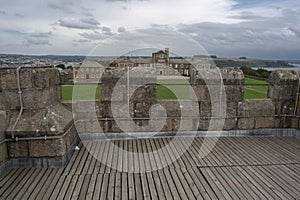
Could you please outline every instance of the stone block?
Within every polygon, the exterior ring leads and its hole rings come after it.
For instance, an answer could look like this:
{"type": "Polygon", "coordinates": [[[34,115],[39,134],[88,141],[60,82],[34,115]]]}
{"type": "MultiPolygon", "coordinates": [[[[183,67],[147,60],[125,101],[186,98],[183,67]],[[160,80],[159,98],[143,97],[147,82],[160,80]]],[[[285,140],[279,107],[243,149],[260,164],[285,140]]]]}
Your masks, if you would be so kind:
{"type": "MultiPolygon", "coordinates": [[[[7,115],[6,111],[0,110],[0,132],[1,134],[3,130],[4,131],[6,127],[8,122],[7,119],[7,115]]],[[[1,141],[1,137],[0,139],[1,141]]]]}
{"type": "Polygon", "coordinates": [[[199,121],[199,125],[198,130],[201,131],[207,131],[209,127],[210,123],[210,119],[200,119],[199,121]]]}
{"type": "MultiPolygon", "coordinates": [[[[10,69],[2,69],[0,74],[1,74],[0,78],[3,91],[4,90],[17,90],[18,88],[18,86],[16,68],[12,68],[10,69]]],[[[20,83],[21,89],[29,88],[29,89],[33,87],[32,82],[32,70],[30,69],[21,69],[20,72],[20,83]]]]}
{"type": "Polygon", "coordinates": [[[288,100],[273,100],[275,108],[275,114],[282,115],[286,114],[287,115],[293,115],[294,113],[295,105],[295,101],[291,100],[290,101],[288,100]]]}
{"type": "Polygon", "coordinates": [[[243,101],[244,99],[244,86],[242,85],[226,85],[225,87],[226,97],[226,101],[243,101]]]}
{"type": "Polygon", "coordinates": [[[254,129],[255,123],[255,119],[253,118],[239,118],[238,121],[238,129],[243,130],[249,130],[254,129]]]}
{"type": "Polygon", "coordinates": [[[35,88],[45,88],[49,87],[58,86],[60,83],[60,75],[58,70],[54,68],[37,68],[32,70],[33,84],[35,88]]]}
{"type": "Polygon", "coordinates": [[[255,129],[270,128],[274,128],[275,122],[275,121],[274,117],[264,117],[262,118],[256,118],[255,121],[255,129]]]}
{"type": "Polygon", "coordinates": [[[235,130],[237,128],[237,124],[238,120],[237,118],[231,118],[229,119],[225,119],[223,127],[223,130],[235,130]]]}
{"type": "Polygon", "coordinates": [[[76,130],[75,126],[73,126],[70,131],[66,136],[65,138],[66,144],[66,149],[68,150],[76,137],[78,136],[77,130],[76,130]]]}
{"type": "Polygon", "coordinates": [[[275,113],[275,108],[271,99],[252,99],[250,100],[246,100],[243,102],[239,102],[238,107],[238,115],[241,116],[245,117],[248,116],[268,116],[272,115],[272,117],[275,113]]]}
{"type": "Polygon", "coordinates": [[[26,141],[20,141],[16,142],[12,142],[8,143],[8,147],[9,157],[11,158],[15,158],[28,157],[29,155],[29,151],[28,142],[26,141]]]}
{"type": "Polygon", "coordinates": [[[0,164],[6,161],[8,158],[7,148],[6,143],[2,143],[4,144],[0,144],[0,164]]]}
{"type": "Polygon", "coordinates": [[[274,100],[291,100],[295,101],[297,95],[297,91],[298,85],[290,86],[292,85],[269,85],[268,90],[268,97],[274,100]]]}
{"type": "Polygon", "coordinates": [[[36,140],[28,141],[29,152],[29,156],[32,157],[60,157],[65,155],[67,151],[66,146],[66,141],[63,139],[56,139],[52,140],[36,140]]]}
{"type": "Polygon", "coordinates": [[[297,85],[298,83],[298,76],[296,72],[295,71],[277,70],[278,71],[273,71],[270,75],[268,81],[271,85],[297,85]]]}
{"type": "Polygon", "coordinates": [[[91,121],[89,122],[85,122],[85,129],[86,133],[103,133],[102,127],[101,127],[99,122],[97,121],[91,121]]]}

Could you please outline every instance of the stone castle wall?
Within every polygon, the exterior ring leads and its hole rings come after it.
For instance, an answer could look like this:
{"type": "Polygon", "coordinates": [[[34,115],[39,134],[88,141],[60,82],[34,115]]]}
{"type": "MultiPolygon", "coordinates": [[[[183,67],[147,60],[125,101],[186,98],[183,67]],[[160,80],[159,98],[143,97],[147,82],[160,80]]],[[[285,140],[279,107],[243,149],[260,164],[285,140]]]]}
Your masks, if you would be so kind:
{"type": "MultiPolygon", "coordinates": [[[[118,75],[103,77],[101,101],[81,101],[70,103],[69,108],[61,103],[61,89],[58,70],[50,67],[46,68],[21,68],[20,73],[20,81],[24,105],[24,110],[15,130],[11,130],[20,111],[20,106],[16,70],[14,68],[0,69],[0,163],[13,163],[12,166],[60,166],[68,160],[72,147],[76,143],[77,133],[90,133],[109,132],[116,133],[124,131],[117,124],[111,109],[112,103],[117,109],[117,117],[128,117],[127,83],[126,78],[120,81],[120,90],[112,101],[111,97],[114,89],[120,78],[124,75],[124,71],[118,75]],[[76,128],[74,127],[74,118],[76,122],[76,128]],[[73,113],[69,110],[73,109],[73,113]]],[[[270,75],[268,97],[267,99],[244,100],[244,75],[239,69],[227,69],[216,71],[204,71],[195,76],[191,84],[192,90],[197,97],[189,100],[156,100],[156,80],[153,76],[145,77],[143,73],[131,74],[130,85],[130,91],[134,91],[131,95],[129,103],[129,117],[134,118],[133,123],[128,123],[126,119],[117,121],[129,132],[150,132],[158,129],[157,123],[152,124],[148,119],[151,113],[154,121],[161,125],[160,132],[175,132],[179,129],[183,131],[198,130],[202,131],[211,130],[223,130],[227,131],[290,128],[299,129],[299,118],[293,114],[296,107],[297,91],[299,82],[298,77],[294,72],[284,71],[275,71],[270,75]],[[224,125],[220,128],[211,128],[210,123],[224,120],[224,125]],[[212,110],[212,105],[220,105],[216,108],[226,108],[226,116],[218,113],[218,109],[212,110]],[[220,84],[218,78],[222,77],[223,90],[219,90],[220,84]],[[166,119],[161,119],[166,114],[166,119]],[[211,94],[210,91],[218,91],[211,94]],[[219,102],[220,96],[223,101],[219,102]]]]}
{"type": "MultiPolygon", "coordinates": [[[[219,71],[207,69],[196,76],[191,84],[193,91],[197,98],[189,100],[180,101],[174,100],[156,100],[156,89],[155,85],[144,87],[137,89],[139,96],[132,96],[130,102],[130,116],[137,118],[148,118],[151,106],[158,104],[162,106],[167,112],[167,117],[165,125],[161,129],[162,132],[175,131],[179,129],[180,123],[184,123],[181,130],[189,131],[198,129],[199,131],[216,130],[220,130],[220,127],[212,127],[211,124],[218,124],[218,121],[225,121],[221,128],[226,131],[235,130],[242,130],[288,128],[298,128],[299,121],[297,117],[293,116],[295,107],[298,84],[298,77],[294,72],[288,71],[276,71],[271,74],[269,80],[268,99],[244,99],[244,76],[241,70],[226,68],[219,71]],[[212,109],[212,105],[218,105],[220,95],[224,98],[222,103],[226,105],[226,116],[213,114],[212,109]],[[187,119],[197,106],[200,116],[195,120],[187,119]],[[220,89],[220,81],[216,79],[221,76],[222,78],[225,95],[218,92],[210,92],[220,89]],[[186,113],[181,113],[182,110],[186,110],[186,113]],[[215,74],[211,76],[207,75],[209,73],[215,74]]],[[[117,132],[122,132],[115,122],[111,110],[111,94],[116,82],[108,78],[103,78],[102,93],[100,102],[96,102],[90,109],[86,110],[88,102],[83,102],[86,106],[82,105],[81,110],[76,115],[81,117],[81,119],[88,119],[91,112],[95,112],[100,121],[82,122],[80,128],[82,133],[117,132]],[[101,130],[97,129],[100,123],[101,130]]],[[[124,87],[124,94],[120,94],[119,102],[113,102],[115,107],[119,105],[119,111],[123,110],[126,105],[126,80],[122,87],[124,87]]],[[[149,120],[145,119],[135,119],[135,123],[141,125],[147,125],[149,120]]],[[[127,127],[131,132],[147,131],[141,128],[127,127]]],[[[158,116],[163,113],[163,109],[157,109],[158,116]]],[[[134,84],[130,86],[132,90],[136,89],[134,84]]],[[[151,133],[152,129],[147,130],[151,133]]],[[[196,115],[195,112],[192,116],[196,115]]]]}
{"type": "Polygon", "coordinates": [[[20,68],[20,85],[24,109],[18,122],[14,130],[13,128],[21,109],[19,94],[17,74],[16,68],[10,68],[0,69],[0,122],[1,126],[0,149],[1,153],[0,162],[11,158],[16,165],[20,164],[19,159],[23,160],[21,164],[28,166],[34,165],[30,159],[49,158],[54,158],[56,163],[46,162],[42,163],[36,160],[34,162],[44,166],[48,166],[60,165],[59,159],[64,157],[68,152],[77,135],[76,129],[73,125],[73,119],[72,112],[68,110],[61,103],[61,93],[60,76],[58,70],[52,67],[38,67],[34,68],[20,68]],[[5,145],[7,150],[5,154],[5,145]]]}

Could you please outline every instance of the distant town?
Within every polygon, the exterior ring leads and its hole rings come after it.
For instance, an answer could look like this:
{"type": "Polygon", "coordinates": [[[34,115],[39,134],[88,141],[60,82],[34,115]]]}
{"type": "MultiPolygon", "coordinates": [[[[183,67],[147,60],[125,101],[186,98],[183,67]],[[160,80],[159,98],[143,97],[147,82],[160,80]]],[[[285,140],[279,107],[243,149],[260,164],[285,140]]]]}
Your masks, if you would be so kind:
{"type": "MultiPolygon", "coordinates": [[[[0,54],[0,68],[21,66],[25,67],[40,66],[51,66],[64,65],[66,68],[74,66],[76,64],[83,62],[86,58],[86,56],[76,55],[29,55],[7,54],[0,54]]],[[[252,59],[244,57],[230,58],[220,58],[212,54],[211,58],[215,63],[219,67],[241,67],[245,66],[253,68],[291,68],[300,65],[300,60],[268,60],[252,59]]],[[[111,62],[117,57],[113,56],[100,56],[93,59],[102,61],[111,62]]],[[[196,55],[193,57],[206,57],[201,55],[196,55]]],[[[142,58],[151,58],[151,56],[147,57],[143,56],[142,58]]]]}

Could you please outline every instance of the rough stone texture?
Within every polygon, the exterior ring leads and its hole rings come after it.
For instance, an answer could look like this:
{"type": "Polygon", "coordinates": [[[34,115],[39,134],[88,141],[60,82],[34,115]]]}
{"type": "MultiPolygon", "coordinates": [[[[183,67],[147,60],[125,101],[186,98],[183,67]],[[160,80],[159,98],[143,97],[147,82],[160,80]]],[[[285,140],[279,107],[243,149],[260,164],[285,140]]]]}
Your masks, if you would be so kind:
{"type": "Polygon", "coordinates": [[[0,164],[1,164],[7,160],[8,158],[7,147],[5,143],[1,144],[0,145],[0,164]]]}
{"type": "MultiPolygon", "coordinates": [[[[61,95],[60,76],[58,70],[53,67],[35,67],[33,68],[21,68],[20,73],[20,82],[22,91],[24,110],[14,132],[14,134],[18,139],[25,138],[45,136],[55,136],[64,134],[73,123],[73,117],[71,112],[60,103],[61,95]]],[[[61,139],[44,140],[44,137],[38,140],[7,142],[8,152],[10,158],[44,157],[57,157],[64,156],[67,149],[75,138],[77,133],[74,127],[67,135],[67,136],[61,139]]],[[[0,119],[2,126],[4,112],[7,114],[7,127],[5,124],[5,133],[7,138],[10,138],[12,134],[12,129],[20,110],[20,106],[17,81],[16,68],[7,68],[3,69],[0,69],[0,83],[1,87],[0,94],[0,108],[6,111],[0,112],[0,119]]]]}
{"type": "Polygon", "coordinates": [[[9,157],[11,158],[28,157],[29,155],[29,151],[28,142],[26,141],[19,141],[17,142],[12,142],[8,143],[8,147],[9,157]]]}
{"type": "Polygon", "coordinates": [[[241,116],[245,117],[248,116],[267,116],[274,115],[275,113],[275,108],[271,99],[253,99],[249,100],[244,100],[244,102],[240,102],[238,105],[238,115],[241,116]]]}
{"type": "Polygon", "coordinates": [[[249,130],[254,129],[255,125],[255,119],[253,118],[240,118],[238,121],[238,129],[243,130],[249,130]]]}
{"type": "Polygon", "coordinates": [[[199,74],[195,80],[192,84],[192,88],[194,92],[197,97],[197,101],[204,101],[202,102],[209,101],[207,102],[214,101],[218,101],[221,97],[223,101],[233,101],[237,102],[239,101],[243,101],[244,95],[244,76],[241,70],[230,68],[223,68],[225,69],[220,69],[220,73],[217,69],[203,70],[205,71],[199,71],[199,74]],[[224,87],[225,88],[221,89],[222,82],[224,87]],[[224,91],[226,95],[226,99],[225,100],[224,91]]]}
{"type": "MultiPolygon", "coordinates": [[[[59,135],[63,134],[68,127],[73,123],[72,113],[68,110],[61,104],[57,104],[44,109],[40,109],[24,110],[24,111],[16,127],[14,134],[18,137],[44,136],[45,135],[51,136],[52,135],[59,135]]],[[[11,135],[11,130],[16,120],[16,118],[19,113],[18,111],[10,111],[10,120],[9,125],[6,131],[6,135],[9,136],[11,135]]]]}
{"type": "Polygon", "coordinates": [[[30,141],[28,142],[29,146],[29,156],[32,157],[59,157],[65,155],[66,151],[67,151],[66,144],[64,139],[57,139],[55,140],[36,140],[30,141]]]}
{"type": "Polygon", "coordinates": [[[273,100],[273,101],[275,108],[275,113],[281,115],[292,115],[294,114],[295,106],[295,101],[293,100],[273,100]]]}
{"type": "Polygon", "coordinates": [[[298,83],[298,77],[296,72],[295,71],[277,70],[278,71],[273,71],[270,75],[268,80],[269,84],[274,85],[297,85],[298,83]]]}
{"type": "Polygon", "coordinates": [[[259,118],[255,118],[255,129],[268,128],[274,128],[275,122],[275,121],[274,117],[261,117],[259,118]]]}
{"type": "Polygon", "coordinates": [[[295,105],[297,92],[298,84],[299,84],[298,77],[296,73],[297,72],[289,71],[275,71],[270,74],[269,81],[268,97],[272,99],[274,103],[275,107],[275,113],[278,114],[287,114],[291,115],[294,114],[295,105]]]}

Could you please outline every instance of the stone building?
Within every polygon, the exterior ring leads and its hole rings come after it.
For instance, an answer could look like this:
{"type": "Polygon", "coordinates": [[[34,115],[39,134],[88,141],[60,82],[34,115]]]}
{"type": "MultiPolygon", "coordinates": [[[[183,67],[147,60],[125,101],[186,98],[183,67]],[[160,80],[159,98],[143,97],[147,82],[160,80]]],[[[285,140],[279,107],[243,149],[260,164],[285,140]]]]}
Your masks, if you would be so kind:
{"type": "Polygon", "coordinates": [[[100,78],[105,68],[105,67],[98,62],[96,61],[84,61],[84,62],[74,66],[73,69],[73,77],[74,83],[96,83],[100,82],[100,78]]]}
{"type": "Polygon", "coordinates": [[[190,76],[190,72],[191,66],[190,62],[187,59],[181,58],[170,57],[169,48],[166,48],[164,51],[162,50],[152,53],[152,57],[146,58],[132,57],[128,57],[124,59],[117,59],[117,66],[140,67],[154,67],[156,70],[156,75],[161,76],[175,75],[190,76]]]}

